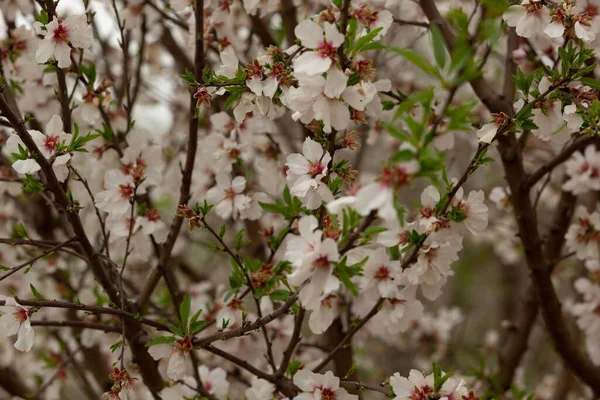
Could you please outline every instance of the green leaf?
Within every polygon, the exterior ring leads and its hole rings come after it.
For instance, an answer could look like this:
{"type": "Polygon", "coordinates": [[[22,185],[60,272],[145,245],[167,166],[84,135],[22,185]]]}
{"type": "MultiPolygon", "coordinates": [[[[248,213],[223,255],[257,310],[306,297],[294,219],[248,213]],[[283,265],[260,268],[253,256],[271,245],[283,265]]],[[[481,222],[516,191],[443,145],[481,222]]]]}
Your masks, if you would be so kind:
{"type": "Polygon", "coordinates": [[[444,39],[442,34],[439,28],[434,23],[430,27],[433,50],[434,56],[437,64],[440,68],[444,68],[447,62],[448,58],[448,53],[445,47],[444,43],[444,39]]]}
{"type": "Polygon", "coordinates": [[[289,291],[284,289],[279,289],[281,290],[276,290],[270,293],[269,296],[272,300],[286,301],[289,297],[290,296],[290,292],[289,291]]]}
{"type": "Polygon", "coordinates": [[[40,300],[41,301],[47,301],[47,299],[39,293],[39,291],[35,288],[33,284],[30,284],[30,288],[32,292],[36,299],[40,300]]]}
{"type": "Polygon", "coordinates": [[[358,296],[358,292],[354,284],[351,280],[346,269],[347,267],[346,265],[347,257],[344,257],[340,262],[336,264],[335,269],[336,273],[337,273],[341,283],[355,296],[358,296]]]}
{"type": "Polygon", "coordinates": [[[600,81],[597,80],[592,78],[583,77],[578,80],[581,82],[581,83],[594,89],[600,91],[600,81]]]}
{"type": "Polygon", "coordinates": [[[159,336],[146,343],[145,346],[148,347],[155,345],[172,343],[173,342],[177,340],[177,338],[172,336],[159,336]]]}
{"type": "Polygon", "coordinates": [[[393,52],[405,58],[416,66],[421,69],[425,72],[429,74],[438,78],[441,78],[439,71],[425,59],[413,51],[409,49],[404,49],[393,47],[387,47],[388,50],[393,52]]]}
{"type": "Polygon", "coordinates": [[[187,327],[191,309],[191,297],[189,293],[185,295],[185,296],[179,307],[179,312],[181,320],[186,327],[187,327]]]}
{"type": "Polygon", "coordinates": [[[373,30],[367,34],[359,38],[357,41],[353,51],[351,55],[353,56],[361,52],[363,47],[371,42],[383,28],[384,27],[380,27],[373,30]]]}

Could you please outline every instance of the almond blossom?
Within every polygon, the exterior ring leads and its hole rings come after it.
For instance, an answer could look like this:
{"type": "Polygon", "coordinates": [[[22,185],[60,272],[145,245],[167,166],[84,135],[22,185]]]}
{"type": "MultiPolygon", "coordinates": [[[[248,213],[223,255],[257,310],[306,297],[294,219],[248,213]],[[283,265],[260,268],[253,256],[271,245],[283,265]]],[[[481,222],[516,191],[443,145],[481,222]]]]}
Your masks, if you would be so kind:
{"type": "Polygon", "coordinates": [[[215,398],[224,400],[227,398],[227,394],[229,390],[229,383],[227,380],[227,372],[221,368],[210,369],[204,365],[201,365],[198,369],[202,384],[206,392],[214,396],[215,398]]]}
{"type": "Polygon", "coordinates": [[[344,388],[340,388],[340,379],[334,376],[332,372],[328,371],[324,374],[317,374],[307,369],[302,369],[295,374],[293,380],[294,384],[304,392],[294,397],[294,400],[320,400],[324,399],[347,400],[358,400],[358,396],[349,394],[344,388]]]}
{"type": "Polygon", "coordinates": [[[0,299],[5,302],[5,306],[0,306],[0,311],[4,312],[0,319],[0,333],[6,337],[17,335],[17,340],[14,344],[15,348],[20,351],[29,352],[33,346],[35,339],[35,333],[31,325],[30,317],[31,313],[29,310],[17,303],[14,298],[0,295],[0,299]]]}
{"type": "Polygon", "coordinates": [[[189,353],[194,349],[191,341],[191,337],[186,336],[183,338],[170,343],[166,343],[153,345],[148,348],[149,354],[156,360],[160,360],[164,358],[168,358],[167,377],[174,380],[181,380],[186,374],[189,362],[189,353]]]}
{"type": "Polygon", "coordinates": [[[315,209],[319,207],[322,201],[329,201],[333,200],[333,195],[323,180],[327,175],[329,162],[331,161],[331,157],[329,153],[324,151],[321,145],[308,137],[304,142],[303,147],[303,154],[294,153],[287,157],[286,164],[288,168],[287,175],[287,180],[292,194],[303,200],[303,204],[310,209],[315,209]]]}
{"type": "Polygon", "coordinates": [[[522,37],[529,38],[544,31],[550,23],[550,15],[548,9],[546,8],[541,0],[523,0],[521,5],[514,5],[509,7],[503,14],[503,18],[509,26],[516,27],[517,34],[522,37]]]}
{"type": "Polygon", "coordinates": [[[340,33],[335,25],[328,22],[324,22],[324,28],[319,24],[309,19],[306,19],[298,24],[295,29],[295,34],[305,48],[313,50],[311,51],[306,51],[294,60],[293,66],[296,73],[312,75],[319,75],[329,70],[335,62],[336,58],[336,50],[344,41],[344,35],[340,33]]]}
{"type": "Polygon", "coordinates": [[[600,190],[600,152],[596,151],[595,146],[590,145],[584,150],[583,154],[580,152],[575,152],[571,158],[565,162],[566,173],[569,178],[561,187],[565,190],[571,192],[576,195],[592,191],[600,190]]]}
{"type": "Polygon", "coordinates": [[[251,199],[247,196],[241,193],[245,190],[246,182],[245,178],[241,176],[237,176],[232,180],[224,172],[216,175],[216,186],[210,189],[206,195],[207,200],[212,204],[216,204],[215,211],[221,218],[226,219],[232,218],[237,219],[242,211],[249,208],[251,199]]]}
{"type": "MultiPolygon", "coordinates": [[[[70,15],[63,20],[56,17],[45,26],[45,37],[40,43],[36,54],[36,58],[39,63],[46,63],[51,57],[57,60],[59,68],[68,68],[71,64],[71,47],[87,49],[91,46],[93,38],[92,28],[87,23],[87,16],[85,15],[70,15]]],[[[44,31],[39,28],[42,35],[44,31]]]]}
{"type": "Polygon", "coordinates": [[[600,257],[600,211],[588,212],[585,206],[579,206],[576,210],[573,220],[574,223],[570,225],[568,230],[565,236],[566,240],[566,245],[570,251],[574,251],[578,259],[583,260],[598,260],[600,257]]]}

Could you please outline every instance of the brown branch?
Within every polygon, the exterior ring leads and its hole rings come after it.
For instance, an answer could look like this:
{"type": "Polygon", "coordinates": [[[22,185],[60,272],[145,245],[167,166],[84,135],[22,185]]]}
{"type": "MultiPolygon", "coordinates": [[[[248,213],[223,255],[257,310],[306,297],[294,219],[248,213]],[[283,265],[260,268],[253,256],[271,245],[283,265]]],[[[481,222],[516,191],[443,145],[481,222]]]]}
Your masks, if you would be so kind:
{"type": "MultiPolygon", "coordinates": [[[[178,205],[187,204],[191,197],[191,191],[192,175],[196,157],[198,137],[198,115],[196,107],[196,100],[191,92],[190,97],[190,119],[187,148],[186,159],[184,167],[182,171],[182,180],[178,205]]],[[[147,304],[154,289],[158,283],[161,275],[160,268],[168,268],[169,263],[172,250],[179,235],[183,221],[182,217],[175,215],[171,223],[167,238],[161,247],[159,261],[159,268],[154,268],[151,273],[137,300],[137,305],[140,309],[144,309],[147,304]]],[[[197,82],[202,82],[202,74],[205,63],[203,31],[204,33],[204,13],[203,15],[204,4],[204,0],[196,0],[195,9],[195,46],[194,75],[197,82]]]]}
{"type": "Polygon", "coordinates": [[[571,157],[573,153],[583,149],[594,142],[598,140],[598,138],[593,136],[586,136],[575,141],[549,162],[540,167],[528,177],[525,184],[528,188],[533,186],[548,173],[571,157]]]}
{"type": "Polygon", "coordinates": [[[530,272],[532,283],[535,288],[541,307],[546,327],[552,339],[555,348],[567,365],[580,379],[591,387],[596,396],[600,395],[600,372],[580,349],[575,339],[569,330],[563,316],[561,303],[554,289],[550,272],[547,267],[548,261],[543,251],[541,238],[538,229],[536,213],[532,205],[529,192],[529,187],[525,184],[523,162],[521,154],[510,154],[514,143],[514,137],[500,137],[500,149],[506,177],[511,191],[511,201],[519,227],[519,236],[524,247],[526,259],[530,272]]]}
{"type": "Polygon", "coordinates": [[[69,327],[79,329],[86,329],[99,330],[107,332],[121,333],[121,326],[108,325],[100,323],[95,323],[84,321],[46,321],[34,320],[30,322],[32,326],[55,327],[69,327]]]}
{"type": "Polygon", "coordinates": [[[246,323],[238,328],[227,331],[218,332],[202,338],[195,339],[194,342],[195,347],[202,348],[218,340],[227,340],[236,337],[242,336],[249,332],[260,329],[263,326],[269,323],[287,312],[298,299],[300,290],[310,281],[307,280],[292,294],[290,296],[283,305],[269,314],[263,317],[258,319],[252,323],[246,323]]]}
{"type": "MultiPolygon", "coordinates": [[[[15,301],[20,305],[29,307],[40,308],[53,308],[72,309],[89,312],[95,314],[105,314],[119,316],[129,320],[136,321],[142,324],[147,325],[162,331],[169,331],[169,327],[165,324],[142,317],[138,317],[137,315],[121,310],[122,309],[86,305],[54,300],[39,301],[37,300],[26,300],[15,297],[15,301]]],[[[0,299],[0,306],[5,306],[5,301],[0,299]]]]}
{"type": "Polygon", "coordinates": [[[327,365],[335,356],[352,338],[371,318],[377,314],[385,299],[381,297],[365,317],[364,317],[348,331],[344,337],[332,351],[328,355],[324,360],[315,367],[313,369],[314,372],[318,372],[327,366],[327,365]]]}
{"type": "Polygon", "coordinates": [[[36,261],[48,255],[53,253],[66,246],[76,241],[78,238],[71,238],[66,241],[59,244],[43,252],[39,255],[15,267],[11,268],[11,270],[5,274],[0,277],[0,281],[2,281],[20,270],[32,264],[36,261]]]}

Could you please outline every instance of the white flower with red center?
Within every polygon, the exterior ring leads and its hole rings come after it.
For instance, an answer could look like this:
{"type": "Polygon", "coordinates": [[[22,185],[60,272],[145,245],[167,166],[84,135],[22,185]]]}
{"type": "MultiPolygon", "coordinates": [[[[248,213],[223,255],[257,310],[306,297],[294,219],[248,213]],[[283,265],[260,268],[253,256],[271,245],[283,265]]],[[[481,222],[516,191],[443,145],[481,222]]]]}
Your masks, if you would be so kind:
{"type": "MultiPolygon", "coordinates": [[[[220,54],[221,64],[215,72],[217,76],[223,76],[230,79],[234,79],[238,71],[239,63],[238,59],[232,46],[227,46],[220,54]]],[[[222,93],[218,92],[220,94],[222,93]]]]}
{"type": "MultiPolygon", "coordinates": [[[[377,314],[373,320],[373,324],[382,324],[387,330],[388,334],[395,334],[407,331],[415,320],[419,319],[423,314],[424,307],[420,301],[416,299],[417,285],[408,285],[403,288],[396,297],[391,298],[387,298],[382,307],[381,311],[377,314]]],[[[372,306],[366,312],[359,314],[362,316],[366,315],[372,306]]]]}
{"type": "Polygon", "coordinates": [[[309,19],[299,22],[295,29],[295,34],[305,48],[313,50],[305,52],[294,60],[293,65],[295,72],[310,75],[319,75],[328,71],[335,63],[337,49],[344,41],[344,35],[340,33],[335,25],[328,22],[324,23],[324,29],[317,23],[309,19]]]}
{"type": "Polygon", "coordinates": [[[508,8],[503,14],[503,18],[509,27],[516,27],[516,33],[522,37],[529,38],[544,31],[550,23],[550,15],[548,9],[544,6],[542,1],[538,0],[525,0],[519,5],[514,5],[508,8]]]}
{"type": "Polygon", "coordinates": [[[410,241],[409,232],[415,230],[419,233],[423,233],[422,227],[415,222],[410,223],[406,224],[404,229],[399,230],[395,229],[391,229],[387,231],[380,233],[377,238],[377,242],[385,247],[392,247],[399,246],[399,249],[402,250],[410,245],[410,241]]]}
{"type": "Polygon", "coordinates": [[[433,301],[441,294],[440,289],[446,282],[448,276],[452,276],[454,273],[450,267],[458,258],[457,254],[460,249],[448,242],[438,243],[428,236],[420,250],[417,262],[404,272],[411,284],[419,284],[425,297],[433,301]]]}
{"type": "Polygon", "coordinates": [[[207,191],[206,198],[209,203],[216,204],[215,211],[221,218],[226,219],[232,218],[237,220],[241,211],[249,207],[251,199],[247,196],[241,193],[245,190],[246,180],[243,176],[237,176],[232,181],[227,174],[219,173],[216,177],[216,185],[207,191]]]}
{"type": "Polygon", "coordinates": [[[402,377],[399,373],[395,373],[390,379],[390,384],[392,387],[394,395],[395,395],[394,400],[426,400],[431,398],[435,395],[434,382],[434,378],[433,374],[426,375],[414,369],[410,371],[408,378],[402,377]]]}
{"type": "Polygon", "coordinates": [[[105,190],[96,194],[95,201],[96,206],[100,210],[117,216],[126,214],[130,210],[133,197],[135,190],[135,184],[133,179],[130,175],[126,175],[119,170],[114,169],[106,172],[104,182],[105,190]]]}
{"type": "Polygon", "coordinates": [[[440,200],[440,194],[436,187],[431,185],[425,188],[420,197],[422,206],[419,210],[420,217],[419,222],[424,227],[426,232],[430,231],[432,226],[437,220],[435,209],[437,205],[440,200]]]}
{"type": "Polygon", "coordinates": [[[232,298],[222,307],[218,311],[216,318],[217,327],[221,329],[230,328],[235,328],[241,325],[243,321],[243,314],[244,310],[243,303],[240,299],[232,298]]]}
{"type": "Polygon", "coordinates": [[[294,397],[294,400],[358,400],[358,396],[349,394],[346,390],[340,387],[340,380],[330,370],[323,374],[317,374],[305,368],[300,370],[294,376],[293,383],[304,392],[294,397]]]}
{"type": "Polygon", "coordinates": [[[552,21],[550,25],[548,25],[544,31],[549,37],[554,38],[562,37],[566,32],[572,37],[573,35],[585,42],[589,42],[594,41],[596,36],[594,32],[588,29],[591,25],[591,16],[585,11],[579,14],[575,10],[576,4],[563,3],[554,8],[554,9],[550,14],[552,21]]]}
{"type": "Polygon", "coordinates": [[[339,254],[336,242],[331,237],[321,241],[322,232],[316,229],[318,223],[313,215],[301,218],[299,224],[301,236],[293,235],[287,246],[285,256],[293,265],[293,270],[287,280],[293,285],[299,286],[310,277],[312,279],[300,293],[300,298],[305,308],[312,310],[318,308],[323,297],[336,291],[340,284],[338,278],[333,275],[334,263],[339,261],[339,254]]]}
{"type": "Polygon", "coordinates": [[[334,129],[339,131],[347,128],[350,122],[351,115],[348,106],[352,106],[355,110],[363,112],[368,101],[373,100],[377,91],[377,87],[373,85],[355,86],[347,86],[348,78],[341,70],[334,68],[328,71],[326,79],[320,75],[295,74],[298,80],[298,88],[291,87],[287,95],[288,107],[294,111],[292,116],[295,120],[299,119],[306,124],[310,123],[313,119],[323,121],[323,130],[328,134],[334,129]]]}
{"type": "Polygon", "coordinates": [[[363,4],[359,7],[355,8],[350,11],[350,14],[364,26],[371,30],[379,28],[382,28],[373,40],[378,40],[386,34],[393,21],[393,16],[391,12],[387,10],[374,11],[369,8],[367,4],[363,4]]]}
{"type": "Polygon", "coordinates": [[[148,352],[152,356],[154,360],[160,360],[168,357],[167,376],[173,380],[180,380],[184,378],[188,365],[188,360],[190,352],[193,350],[192,338],[188,335],[183,338],[170,343],[165,343],[153,345],[148,348],[148,352]]]}
{"type": "Polygon", "coordinates": [[[399,164],[384,168],[380,177],[374,182],[361,187],[356,194],[356,198],[354,207],[359,214],[363,216],[367,216],[372,211],[378,210],[378,216],[386,220],[394,220],[398,217],[394,204],[394,193],[397,189],[410,183],[413,175],[419,170],[419,163],[415,160],[408,162],[399,164]]]}
{"type": "Polygon", "coordinates": [[[226,371],[221,368],[216,368],[212,370],[203,365],[198,368],[198,370],[204,390],[218,399],[223,399],[227,398],[227,394],[229,390],[229,383],[227,380],[227,375],[226,371]]]}
{"type": "Polygon", "coordinates": [[[263,379],[254,376],[251,381],[251,386],[245,390],[245,395],[247,400],[287,400],[287,398],[283,398],[276,394],[276,390],[275,386],[271,383],[263,379]]]}
{"type": "Polygon", "coordinates": [[[561,102],[558,100],[550,99],[546,99],[539,102],[534,105],[532,121],[536,124],[537,128],[531,131],[534,136],[543,141],[551,141],[556,144],[561,145],[570,139],[570,133],[574,131],[569,129],[561,110],[561,102]]]}
{"type": "Polygon", "coordinates": [[[16,302],[15,298],[0,295],[0,300],[4,300],[5,304],[4,306],[0,306],[0,310],[4,313],[0,318],[0,333],[6,337],[17,335],[17,340],[14,345],[17,350],[27,352],[31,350],[35,340],[35,334],[30,321],[31,312],[16,302]]]}
{"type": "Polygon", "coordinates": [[[304,263],[305,259],[310,257],[317,252],[321,243],[322,231],[317,229],[319,224],[317,218],[312,215],[307,215],[299,219],[298,224],[299,235],[292,235],[290,238],[286,247],[285,258],[297,267],[301,266],[304,263]]]}
{"type": "Polygon", "coordinates": [[[464,191],[462,187],[457,191],[452,203],[453,205],[461,216],[465,218],[463,222],[468,230],[474,235],[478,235],[478,233],[484,230],[488,225],[488,207],[484,204],[485,198],[483,190],[475,191],[471,191],[467,199],[463,198],[464,191]]]}
{"type": "Polygon", "coordinates": [[[363,275],[360,279],[360,287],[364,295],[368,298],[377,300],[380,297],[388,298],[395,297],[398,293],[402,269],[399,261],[392,261],[387,253],[385,248],[378,248],[369,254],[369,258],[363,269],[363,275]]]}
{"type": "Polygon", "coordinates": [[[269,98],[272,98],[278,87],[278,82],[276,76],[272,75],[263,79],[263,74],[266,72],[264,66],[262,65],[255,59],[252,64],[248,64],[245,69],[246,77],[246,84],[253,93],[258,96],[265,96],[269,98]]]}
{"type": "Polygon", "coordinates": [[[308,137],[303,144],[303,154],[295,153],[288,156],[286,160],[287,172],[287,181],[290,186],[290,193],[296,196],[303,200],[303,204],[310,209],[315,209],[320,207],[322,201],[333,201],[333,196],[327,185],[322,181],[327,175],[328,165],[331,160],[330,152],[325,152],[320,144],[308,137]]]}
{"type": "MultiPolygon", "coordinates": [[[[45,26],[45,37],[40,43],[36,55],[36,60],[40,63],[46,63],[48,59],[53,58],[58,62],[58,67],[65,68],[71,66],[71,46],[76,48],[87,49],[91,46],[93,39],[93,34],[92,29],[87,23],[87,16],[85,15],[72,15],[63,20],[56,17],[45,26]]],[[[42,29],[40,33],[44,34],[42,29]]]]}
{"type": "Polygon", "coordinates": [[[503,113],[496,114],[492,114],[490,123],[484,125],[478,130],[476,134],[479,141],[481,142],[490,144],[494,139],[496,135],[501,127],[505,126],[509,119],[507,115],[503,113]]]}
{"type": "Polygon", "coordinates": [[[600,214],[597,210],[591,213],[583,206],[579,206],[574,217],[574,223],[569,228],[565,236],[566,240],[566,245],[571,252],[576,252],[577,259],[584,260],[598,260],[600,257],[600,214]]]}
{"type": "MultiPolygon", "coordinates": [[[[55,113],[46,126],[46,134],[36,130],[27,130],[42,155],[53,163],[53,169],[57,177],[60,182],[64,181],[68,175],[68,169],[66,164],[71,158],[70,154],[63,154],[57,153],[58,146],[71,142],[71,135],[64,133],[62,119],[55,113]]],[[[22,174],[31,174],[40,170],[40,167],[34,159],[27,159],[25,160],[18,160],[13,163],[13,168],[18,172],[22,174]]],[[[11,135],[6,143],[7,149],[11,153],[19,153],[19,146],[25,149],[25,145],[17,135],[11,135]]]]}
{"type": "Polygon", "coordinates": [[[595,146],[590,145],[585,149],[583,154],[580,152],[575,152],[571,158],[565,163],[566,173],[569,178],[562,186],[563,190],[572,192],[573,194],[577,195],[591,191],[595,191],[600,190],[600,152],[595,151],[595,146]]]}
{"type": "Polygon", "coordinates": [[[320,300],[320,306],[311,313],[309,320],[309,325],[310,329],[313,333],[318,335],[323,333],[332,325],[333,321],[340,313],[340,309],[342,308],[343,304],[342,300],[335,294],[329,294],[320,300]]]}

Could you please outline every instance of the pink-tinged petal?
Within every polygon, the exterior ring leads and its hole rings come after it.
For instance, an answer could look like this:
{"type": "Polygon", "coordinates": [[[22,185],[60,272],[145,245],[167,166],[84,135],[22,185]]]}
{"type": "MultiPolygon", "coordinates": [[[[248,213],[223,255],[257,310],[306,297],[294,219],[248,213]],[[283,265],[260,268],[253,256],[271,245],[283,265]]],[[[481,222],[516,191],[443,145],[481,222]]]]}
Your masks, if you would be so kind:
{"type": "Polygon", "coordinates": [[[267,77],[262,83],[262,85],[263,95],[269,98],[272,98],[276,92],[278,87],[278,83],[277,79],[275,75],[274,75],[267,77]]]}
{"type": "Polygon", "coordinates": [[[258,96],[262,95],[263,92],[262,81],[260,76],[253,76],[250,80],[246,82],[247,87],[254,93],[258,96]]]}
{"type": "Polygon", "coordinates": [[[516,27],[519,23],[525,16],[526,12],[525,8],[520,5],[513,5],[506,10],[503,15],[503,18],[507,25],[511,27],[516,27]]]}
{"type": "Polygon", "coordinates": [[[71,65],[71,61],[70,57],[71,53],[71,48],[65,43],[60,43],[56,45],[54,54],[56,59],[58,63],[58,68],[66,68],[71,65]]]}
{"type": "Polygon", "coordinates": [[[325,30],[325,35],[327,42],[332,44],[334,48],[338,48],[344,41],[344,35],[339,32],[335,24],[332,24],[327,22],[324,24],[325,30]]]}
{"type": "Polygon", "coordinates": [[[35,338],[35,333],[28,318],[24,323],[21,324],[18,334],[18,338],[14,345],[15,348],[20,351],[29,352],[34,344],[35,338]]]}
{"type": "Polygon", "coordinates": [[[310,240],[313,236],[313,232],[318,226],[318,221],[314,215],[308,215],[310,216],[305,216],[300,219],[298,223],[298,228],[300,236],[306,240],[310,240]]]}
{"type": "Polygon", "coordinates": [[[296,27],[294,32],[296,36],[301,42],[304,47],[308,48],[313,49],[317,48],[323,39],[323,30],[319,24],[309,19],[307,19],[300,22],[296,27]]]}
{"type": "Polygon", "coordinates": [[[18,333],[20,326],[20,322],[14,317],[13,312],[15,311],[9,311],[0,317],[0,333],[7,337],[12,336],[18,333]]]}
{"type": "Polygon", "coordinates": [[[225,197],[225,192],[221,189],[217,187],[212,187],[212,188],[208,190],[206,194],[206,201],[212,204],[216,204],[222,201],[225,197]]]}
{"type": "Polygon", "coordinates": [[[309,167],[307,158],[302,155],[297,153],[294,153],[287,156],[286,163],[287,167],[293,174],[300,175],[307,174],[309,167]]]}
{"type": "Polygon", "coordinates": [[[35,160],[31,159],[24,160],[18,160],[13,163],[12,166],[19,174],[32,174],[39,171],[41,168],[35,160]]]}
{"type": "Polygon", "coordinates": [[[215,178],[217,186],[219,189],[226,190],[230,188],[231,186],[231,181],[228,175],[224,173],[218,173],[215,178]]]}
{"type": "Polygon", "coordinates": [[[351,86],[346,88],[341,95],[345,102],[355,109],[360,111],[364,111],[367,100],[363,94],[355,87],[351,86]]]}
{"type": "Polygon", "coordinates": [[[229,219],[231,216],[233,212],[233,204],[232,200],[226,199],[222,201],[215,207],[215,212],[223,219],[229,219]]]}
{"type": "Polygon", "coordinates": [[[58,135],[62,133],[63,133],[63,124],[62,120],[60,116],[56,114],[54,114],[46,126],[46,134],[49,135],[58,135]]]}
{"type": "Polygon", "coordinates": [[[332,60],[327,57],[323,57],[317,52],[309,51],[304,53],[294,60],[294,71],[297,73],[301,73],[309,75],[319,75],[328,71],[332,64],[332,60]]]}
{"type": "Polygon", "coordinates": [[[43,39],[39,44],[38,48],[36,52],[36,61],[39,63],[43,63],[47,62],[49,58],[51,58],[54,54],[55,49],[55,45],[51,41],[51,39],[43,39]]]}
{"type": "Polygon", "coordinates": [[[308,369],[302,369],[294,375],[293,380],[294,384],[299,388],[304,391],[312,391],[315,380],[315,373],[314,373],[308,369]]]}
{"type": "Polygon", "coordinates": [[[303,144],[303,153],[307,160],[312,161],[310,162],[316,163],[320,160],[323,155],[323,149],[321,145],[317,142],[311,139],[312,138],[307,138],[303,144]]]}
{"type": "Polygon", "coordinates": [[[171,379],[176,380],[180,380],[185,376],[186,368],[186,358],[181,352],[177,351],[170,356],[167,369],[167,376],[171,379]]]}
{"type": "Polygon", "coordinates": [[[565,27],[564,26],[561,22],[555,21],[549,25],[544,29],[544,33],[549,36],[549,37],[554,38],[562,37],[565,31],[565,27]]]}
{"type": "Polygon", "coordinates": [[[330,113],[331,111],[330,119],[330,123],[333,128],[339,131],[343,130],[347,128],[350,122],[350,112],[346,104],[338,101],[332,101],[331,106],[330,113]]]}
{"type": "Polygon", "coordinates": [[[336,68],[329,70],[327,75],[324,92],[325,95],[330,98],[339,98],[346,87],[348,79],[344,72],[336,68]]]}
{"type": "Polygon", "coordinates": [[[244,191],[246,184],[246,179],[242,176],[236,176],[231,183],[231,187],[235,192],[236,193],[241,193],[244,191]]]}

